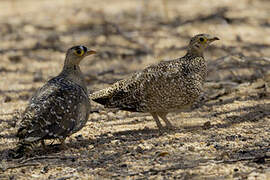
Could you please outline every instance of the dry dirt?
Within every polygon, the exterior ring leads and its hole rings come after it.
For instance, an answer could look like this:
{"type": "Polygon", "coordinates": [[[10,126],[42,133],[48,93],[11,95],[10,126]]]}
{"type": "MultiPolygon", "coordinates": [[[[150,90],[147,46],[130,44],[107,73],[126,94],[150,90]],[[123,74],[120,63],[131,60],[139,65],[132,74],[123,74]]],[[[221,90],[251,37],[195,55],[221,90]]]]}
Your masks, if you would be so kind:
{"type": "Polygon", "coordinates": [[[0,161],[0,179],[152,179],[270,179],[270,70],[270,1],[266,0],[188,0],[154,0],[150,1],[144,0],[64,0],[60,1],[46,0],[1,0],[0,5],[0,161]],[[209,63],[209,72],[204,93],[191,111],[187,112],[170,114],[169,118],[178,129],[160,135],[150,115],[113,110],[107,110],[92,101],[92,111],[87,124],[82,130],[67,139],[68,150],[59,150],[57,141],[49,146],[49,150],[44,152],[41,148],[37,148],[33,157],[13,159],[9,156],[10,149],[15,148],[17,140],[15,136],[20,114],[26,107],[29,97],[50,78],[58,74],[62,67],[66,50],[73,45],[83,44],[98,51],[96,56],[87,58],[81,65],[87,80],[89,92],[101,89],[151,64],[157,63],[161,60],[175,58],[184,55],[186,46],[191,36],[198,33],[207,33],[217,35],[221,40],[209,48],[205,55],[209,63]]]}

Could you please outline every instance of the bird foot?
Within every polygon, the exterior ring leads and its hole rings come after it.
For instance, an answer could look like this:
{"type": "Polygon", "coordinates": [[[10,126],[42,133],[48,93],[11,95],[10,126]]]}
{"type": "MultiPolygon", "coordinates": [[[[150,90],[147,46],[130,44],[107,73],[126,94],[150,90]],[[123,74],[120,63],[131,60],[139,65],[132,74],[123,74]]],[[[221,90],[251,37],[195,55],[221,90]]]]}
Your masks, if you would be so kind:
{"type": "Polygon", "coordinates": [[[48,148],[46,145],[44,140],[41,141],[42,148],[45,152],[46,150],[47,152],[48,148]]]}
{"type": "Polygon", "coordinates": [[[68,148],[66,144],[64,143],[65,144],[61,144],[60,147],[61,150],[67,150],[68,148]]]}
{"type": "Polygon", "coordinates": [[[165,129],[159,129],[158,134],[161,135],[162,135],[166,132],[165,129]]]}
{"type": "Polygon", "coordinates": [[[159,128],[159,134],[162,135],[167,132],[168,132],[168,128],[166,126],[164,127],[159,128]]]}
{"type": "Polygon", "coordinates": [[[171,125],[169,125],[165,127],[167,128],[165,129],[172,130],[176,130],[177,128],[171,125]]]}
{"type": "Polygon", "coordinates": [[[166,127],[159,128],[159,131],[160,135],[164,134],[164,133],[169,131],[172,130],[176,130],[177,128],[173,126],[164,126],[166,127]]]}
{"type": "Polygon", "coordinates": [[[61,139],[60,142],[61,142],[60,147],[61,150],[65,150],[68,149],[68,148],[65,142],[65,139],[61,139]]]}

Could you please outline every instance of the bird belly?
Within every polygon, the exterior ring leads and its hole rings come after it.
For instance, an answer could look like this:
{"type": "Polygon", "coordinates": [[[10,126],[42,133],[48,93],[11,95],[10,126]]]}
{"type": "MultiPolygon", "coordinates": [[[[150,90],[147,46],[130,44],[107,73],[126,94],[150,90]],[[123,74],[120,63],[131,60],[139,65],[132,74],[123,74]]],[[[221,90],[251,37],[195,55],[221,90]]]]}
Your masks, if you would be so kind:
{"type": "Polygon", "coordinates": [[[161,88],[157,88],[153,91],[152,96],[150,96],[145,100],[148,105],[146,106],[149,108],[148,111],[153,112],[175,112],[188,110],[192,104],[196,101],[199,96],[201,92],[201,85],[196,82],[184,83],[179,81],[178,83],[172,83],[174,84],[169,83],[161,88]]]}
{"type": "Polygon", "coordinates": [[[69,133],[71,134],[75,133],[82,129],[85,125],[88,119],[89,115],[90,107],[90,103],[84,102],[86,103],[81,103],[79,104],[77,120],[75,126],[71,132],[69,133]]]}

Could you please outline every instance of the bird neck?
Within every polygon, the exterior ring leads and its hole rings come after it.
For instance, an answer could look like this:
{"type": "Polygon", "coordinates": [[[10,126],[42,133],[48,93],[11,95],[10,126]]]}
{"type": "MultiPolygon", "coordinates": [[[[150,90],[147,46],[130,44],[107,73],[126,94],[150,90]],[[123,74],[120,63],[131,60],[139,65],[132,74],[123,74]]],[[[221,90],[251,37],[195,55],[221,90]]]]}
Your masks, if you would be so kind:
{"type": "Polygon", "coordinates": [[[207,64],[202,52],[190,51],[188,51],[184,57],[186,60],[184,63],[188,64],[189,70],[195,72],[201,80],[202,81],[204,81],[206,79],[207,71],[207,64]]]}
{"type": "Polygon", "coordinates": [[[203,57],[203,51],[199,49],[194,48],[190,47],[192,48],[188,48],[186,56],[199,57],[203,57]]]}
{"type": "Polygon", "coordinates": [[[61,73],[60,72],[60,76],[62,76],[72,81],[81,86],[85,89],[86,89],[86,86],[83,75],[80,69],[79,65],[67,65],[65,64],[63,69],[61,73]]]}
{"type": "Polygon", "coordinates": [[[81,71],[79,65],[73,64],[65,64],[63,68],[62,72],[64,72],[68,74],[74,74],[81,73],[81,71]]]}

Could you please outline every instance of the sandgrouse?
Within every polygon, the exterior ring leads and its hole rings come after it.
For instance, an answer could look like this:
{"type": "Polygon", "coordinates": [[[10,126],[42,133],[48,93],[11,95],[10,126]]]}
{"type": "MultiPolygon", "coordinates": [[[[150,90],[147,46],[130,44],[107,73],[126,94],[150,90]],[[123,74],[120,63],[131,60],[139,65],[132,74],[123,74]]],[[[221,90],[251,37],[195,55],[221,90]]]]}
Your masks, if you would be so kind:
{"type": "Polygon", "coordinates": [[[159,64],[150,66],[143,70],[132,75],[128,78],[117,82],[110,87],[93,93],[89,96],[92,100],[101,104],[108,108],[116,108],[133,112],[149,112],[153,117],[157,125],[160,130],[164,129],[164,128],[159,120],[159,116],[166,124],[167,128],[174,128],[166,116],[169,112],[175,112],[189,108],[196,100],[199,96],[202,90],[204,81],[207,73],[206,60],[204,59],[203,52],[212,42],[219,39],[219,38],[206,34],[199,34],[191,38],[191,39],[185,56],[172,60],[159,62],[159,64]]]}
{"type": "Polygon", "coordinates": [[[18,152],[23,152],[32,148],[32,146],[40,142],[45,147],[44,139],[58,139],[61,141],[61,145],[64,145],[65,138],[81,129],[86,123],[89,117],[90,105],[89,99],[87,93],[87,89],[79,64],[84,57],[97,53],[93,50],[89,50],[84,46],[74,46],[67,51],[63,69],[59,75],[49,80],[44,86],[39,89],[31,99],[28,106],[25,111],[17,132],[17,137],[19,137],[18,152]]]}

